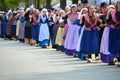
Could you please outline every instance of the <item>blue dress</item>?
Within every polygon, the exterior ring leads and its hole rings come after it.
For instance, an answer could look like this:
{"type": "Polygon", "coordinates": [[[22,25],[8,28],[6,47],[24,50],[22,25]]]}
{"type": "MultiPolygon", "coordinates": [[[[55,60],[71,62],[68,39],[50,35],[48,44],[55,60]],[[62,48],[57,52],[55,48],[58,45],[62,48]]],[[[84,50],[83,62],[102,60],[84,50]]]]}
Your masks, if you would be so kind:
{"type": "Polygon", "coordinates": [[[115,58],[119,58],[120,56],[120,28],[118,29],[116,28],[112,29],[114,28],[110,28],[109,39],[109,51],[111,56],[115,58]]]}
{"type": "Polygon", "coordinates": [[[94,30],[84,30],[81,42],[81,46],[80,44],[81,47],[80,52],[82,52],[86,54],[95,54],[99,52],[99,31],[96,29],[92,29],[94,30]]]}
{"type": "Polygon", "coordinates": [[[99,32],[98,29],[96,27],[98,25],[99,22],[97,21],[96,24],[94,25],[95,27],[94,28],[91,28],[89,27],[90,26],[86,19],[86,21],[84,17],[82,22],[83,22],[82,25],[85,25],[85,28],[83,32],[82,39],[81,39],[81,44],[80,44],[80,53],[84,53],[85,54],[91,55],[91,54],[97,54],[99,52],[99,32]],[[86,25],[89,25],[89,26],[86,27],[86,25]],[[95,26],[95,25],[97,25],[95,26]],[[88,28],[88,29],[87,29],[88,28]]]}
{"type": "MultiPolygon", "coordinates": [[[[114,24],[114,23],[111,17],[109,18],[111,19],[109,19],[111,23],[109,24],[113,24],[114,26],[114,28],[110,27],[109,38],[109,49],[108,49],[110,53],[111,57],[116,58],[120,58],[120,23],[117,25],[114,25],[114,24]]],[[[117,13],[113,16],[115,16],[117,21],[120,22],[120,16],[120,12],[118,11],[115,12],[117,13]]]]}
{"type": "Polygon", "coordinates": [[[32,24],[32,39],[36,41],[40,41],[38,40],[39,38],[39,25],[40,27],[39,23],[39,19],[37,17],[37,24],[32,24]]]}
{"type": "Polygon", "coordinates": [[[50,35],[49,28],[50,24],[49,21],[46,16],[42,16],[42,18],[40,20],[39,35],[39,43],[40,47],[44,48],[45,46],[49,45],[50,41],[50,35]]]}
{"type": "Polygon", "coordinates": [[[1,38],[2,38],[6,37],[6,30],[8,23],[8,19],[7,21],[6,16],[2,16],[1,23],[1,38]]]}
{"type": "Polygon", "coordinates": [[[17,23],[15,18],[14,21],[12,23],[11,34],[12,36],[16,36],[16,27],[17,23]]]}

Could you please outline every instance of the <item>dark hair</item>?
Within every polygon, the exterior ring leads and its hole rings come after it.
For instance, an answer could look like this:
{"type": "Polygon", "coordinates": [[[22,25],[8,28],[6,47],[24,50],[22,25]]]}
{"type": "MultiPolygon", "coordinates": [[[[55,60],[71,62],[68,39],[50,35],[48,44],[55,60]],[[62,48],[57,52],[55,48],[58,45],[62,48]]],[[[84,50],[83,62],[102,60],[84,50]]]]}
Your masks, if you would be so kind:
{"type": "Polygon", "coordinates": [[[50,8],[49,10],[48,8],[48,12],[51,12],[50,8]]]}
{"type": "Polygon", "coordinates": [[[43,8],[40,8],[39,11],[42,11],[43,8]]]}
{"type": "Polygon", "coordinates": [[[81,0],[81,3],[85,4],[88,3],[88,0],[81,0]]]}
{"type": "Polygon", "coordinates": [[[52,11],[56,9],[54,8],[51,9],[52,11]]]}
{"type": "Polygon", "coordinates": [[[116,7],[116,11],[118,9],[118,5],[120,2],[120,1],[117,1],[117,3],[115,7],[116,7]]]}
{"type": "Polygon", "coordinates": [[[83,3],[78,3],[77,6],[81,6],[82,4],[83,3]]]}
{"type": "Polygon", "coordinates": [[[104,7],[108,5],[107,4],[106,2],[102,2],[100,5],[100,7],[104,7]]]}
{"type": "Polygon", "coordinates": [[[17,13],[13,13],[14,16],[18,14],[17,13]]]}

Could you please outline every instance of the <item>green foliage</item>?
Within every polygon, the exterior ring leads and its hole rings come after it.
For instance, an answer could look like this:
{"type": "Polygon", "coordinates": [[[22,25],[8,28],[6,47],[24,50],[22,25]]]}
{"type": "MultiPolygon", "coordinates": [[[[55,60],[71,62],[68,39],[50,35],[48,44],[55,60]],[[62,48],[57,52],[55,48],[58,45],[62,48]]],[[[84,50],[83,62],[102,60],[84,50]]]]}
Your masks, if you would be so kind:
{"type": "Polygon", "coordinates": [[[5,0],[0,0],[0,10],[4,10],[6,8],[5,4],[5,0]]]}
{"type": "Polygon", "coordinates": [[[7,2],[5,2],[7,9],[14,9],[20,7],[18,6],[20,1],[18,0],[4,0],[7,2]]]}
{"type": "MultiPolygon", "coordinates": [[[[18,9],[19,8],[19,2],[25,2],[26,7],[29,7],[29,0],[0,0],[0,10],[9,10],[10,9],[14,10],[14,9],[18,9]]],[[[62,5],[61,6],[63,6],[62,8],[65,6],[65,3],[64,3],[66,0],[51,0],[52,1],[51,4],[53,5],[53,4],[55,4],[61,1],[62,5]]],[[[36,4],[38,8],[38,6],[42,5],[45,6],[46,0],[39,0],[41,2],[36,4]]],[[[35,5],[35,1],[38,1],[38,0],[33,0],[35,5]]],[[[72,0],[72,1],[76,1],[76,0],[72,0]]],[[[77,1],[79,1],[77,0],[77,1]]]]}
{"type": "MultiPolygon", "coordinates": [[[[25,2],[26,7],[29,7],[29,0],[0,0],[0,10],[7,10],[12,9],[13,11],[16,7],[17,10],[19,7],[19,2],[25,2]]],[[[46,0],[40,0],[41,5],[42,4],[45,4],[46,0]]],[[[34,2],[36,1],[34,0],[33,0],[34,2]]]]}
{"type": "Polygon", "coordinates": [[[46,0],[40,0],[41,2],[41,4],[45,4],[46,0]]]}
{"type": "Polygon", "coordinates": [[[0,0],[0,9],[3,10],[14,9],[20,7],[18,6],[20,1],[18,0],[0,0]]]}

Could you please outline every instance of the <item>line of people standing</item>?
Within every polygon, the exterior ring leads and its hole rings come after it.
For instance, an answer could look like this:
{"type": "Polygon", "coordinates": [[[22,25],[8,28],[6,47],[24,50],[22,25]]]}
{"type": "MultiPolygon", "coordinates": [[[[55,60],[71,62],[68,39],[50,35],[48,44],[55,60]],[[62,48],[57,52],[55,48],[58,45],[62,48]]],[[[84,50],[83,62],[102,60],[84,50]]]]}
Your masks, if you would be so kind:
{"type": "Polygon", "coordinates": [[[41,10],[35,9],[32,5],[31,7],[26,9],[26,12],[22,7],[20,10],[12,12],[10,11],[2,16],[1,17],[1,23],[0,32],[1,38],[18,40],[21,42],[26,43],[32,45],[39,46],[42,48],[46,48],[51,45],[53,49],[54,47],[57,51],[61,51],[66,53],[65,54],[70,56],[77,57],[76,56],[82,60],[86,60],[91,63],[92,58],[92,54],[94,54],[96,58],[97,59],[100,55],[100,59],[104,62],[109,64],[110,65],[114,65],[115,63],[114,59],[116,58],[117,60],[117,65],[120,66],[120,1],[118,1],[114,7],[114,5],[110,5],[108,6],[106,2],[101,3],[99,7],[95,7],[91,5],[81,4],[81,3],[77,5],[75,4],[71,5],[71,7],[67,6],[66,5],[65,10],[60,9],[56,10],[55,9],[49,10],[48,10],[44,8],[41,10]]]}

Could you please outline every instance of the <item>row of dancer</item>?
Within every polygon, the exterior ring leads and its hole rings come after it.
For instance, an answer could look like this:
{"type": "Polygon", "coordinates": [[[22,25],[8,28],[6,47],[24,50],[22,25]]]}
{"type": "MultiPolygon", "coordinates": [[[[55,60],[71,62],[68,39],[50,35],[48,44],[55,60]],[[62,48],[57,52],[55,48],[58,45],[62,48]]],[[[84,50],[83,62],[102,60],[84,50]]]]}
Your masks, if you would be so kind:
{"type": "Polygon", "coordinates": [[[65,9],[65,11],[61,9],[55,10],[49,10],[45,9],[45,8],[39,11],[40,10],[33,8],[35,7],[31,7],[25,11],[22,9],[12,14],[11,13],[10,11],[7,15],[12,15],[8,17],[5,18],[9,20],[4,20],[4,16],[2,16],[1,21],[2,21],[1,26],[1,37],[7,39],[5,38],[10,39],[14,38],[15,40],[19,39],[20,42],[24,42],[29,44],[39,46],[43,48],[50,46],[50,42],[52,44],[52,48],[54,48],[58,51],[60,50],[66,54],[72,56],[76,56],[81,59],[84,60],[88,60],[88,62],[91,62],[91,56],[93,53],[97,57],[98,57],[100,52],[100,58],[103,62],[108,63],[113,65],[115,63],[113,58],[117,58],[117,65],[120,66],[120,14],[120,1],[118,1],[116,5],[117,6],[112,5],[108,6],[106,2],[101,3],[100,7],[95,7],[91,5],[86,5],[81,4],[77,5],[73,4],[70,8],[68,5],[65,9]]]}

